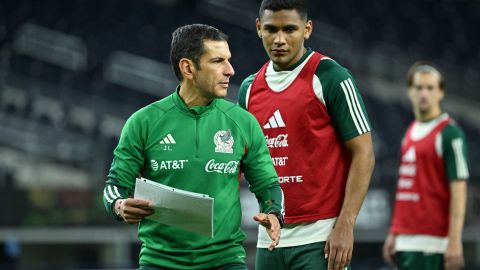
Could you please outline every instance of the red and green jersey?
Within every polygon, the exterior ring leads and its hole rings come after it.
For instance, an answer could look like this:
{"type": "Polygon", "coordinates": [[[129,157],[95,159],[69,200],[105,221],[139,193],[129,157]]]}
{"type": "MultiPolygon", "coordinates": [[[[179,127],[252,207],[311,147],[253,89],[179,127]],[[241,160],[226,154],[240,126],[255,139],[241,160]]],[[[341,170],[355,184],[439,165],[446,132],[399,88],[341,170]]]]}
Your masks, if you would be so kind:
{"type": "Polygon", "coordinates": [[[240,87],[239,104],[253,114],[262,127],[285,197],[285,223],[297,223],[327,219],[337,217],[342,205],[351,157],[346,152],[343,143],[355,137],[370,131],[370,126],[363,102],[351,73],[333,60],[309,49],[299,62],[288,70],[276,71],[270,61],[263,66],[259,72],[247,78],[240,87]]]}
{"type": "Polygon", "coordinates": [[[222,99],[215,99],[207,106],[188,108],[177,92],[136,112],[127,121],[123,129],[118,145],[114,151],[114,157],[104,192],[104,202],[108,211],[114,216],[113,207],[117,199],[131,196],[134,190],[135,178],[140,175],[151,180],[176,188],[209,195],[214,198],[214,237],[210,238],[145,219],[140,222],[138,229],[139,238],[143,242],[140,254],[140,265],[149,265],[172,269],[207,269],[219,267],[226,264],[245,262],[245,253],[242,243],[245,237],[240,228],[241,214],[239,180],[240,172],[244,173],[249,183],[249,187],[259,200],[262,212],[282,212],[283,197],[273,165],[260,127],[253,116],[236,105],[222,99]]]}
{"type": "Polygon", "coordinates": [[[449,181],[467,179],[469,175],[466,156],[466,146],[464,133],[461,129],[446,113],[429,122],[414,121],[407,130],[402,143],[399,173],[394,212],[391,228],[391,232],[398,234],[406,234],[410,235],[417,234],[445,237],[448,233],[450,196],[449,181]]]}

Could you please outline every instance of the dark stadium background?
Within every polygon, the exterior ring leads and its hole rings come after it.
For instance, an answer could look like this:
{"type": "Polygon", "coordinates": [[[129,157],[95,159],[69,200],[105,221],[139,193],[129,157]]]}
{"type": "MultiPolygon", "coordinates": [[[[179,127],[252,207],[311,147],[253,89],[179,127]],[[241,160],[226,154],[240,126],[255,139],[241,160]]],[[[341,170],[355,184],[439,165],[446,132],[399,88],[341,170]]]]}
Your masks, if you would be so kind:
{"type": "MultiPolygon", "coordinates": [[[[259,1],[109,0],[43,0],[0,0],[0,239],[0,269],[131,269],[137,265],[139,243],[135,234],[136,227],[114,222],[102,208],[102,189],[119,133],[126,118],[137,109],[171,93],[177,83],[168,63],[169,44],[172,31],[183,24],[204,23],[218,27],[229,35],[235,73],[228,98],[236,102],[236,92],[243,78],[256,71],[267,59],[254,28],[259,1]]],[[[386,234],[391,210],[392,194],[396,181],[399,145],[403,131],[413,116],[405,96],[404,76],[409,65],[420,59],[435,61],[447,74],[447,97],[443,107],[465,128],[469,143],[470,183],[464,241],[467,269],[480,269],[480,154],[479,150],[480,112],[480,51],[478,29],[480,22],[480,0],[373,0],[355,1],[337,0],[333,1],[311,1],[310,17],[314,22],[314,33],[307,45],[334,58],[352,71],[363,95],[373,128],[377,161],[371,187],[358,221],[354,254],[354,269],[387,269],[381,258],[381,247],[386,234]]],[[[248,235],[246,243],[250,267],[255,255],[256,226],[250,219],[257,207],[255,200],[243,185],[244,227],[248,235]]]]}

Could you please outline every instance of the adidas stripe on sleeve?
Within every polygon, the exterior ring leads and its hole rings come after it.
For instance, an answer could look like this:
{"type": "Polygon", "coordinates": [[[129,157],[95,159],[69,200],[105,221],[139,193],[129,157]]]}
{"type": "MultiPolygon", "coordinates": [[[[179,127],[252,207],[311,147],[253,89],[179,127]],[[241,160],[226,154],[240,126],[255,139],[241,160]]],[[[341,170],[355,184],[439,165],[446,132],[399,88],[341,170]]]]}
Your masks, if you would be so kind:
{"type": "Polygon", "coordinates": [[[104,188],[104,192],[103,194],[104,198],[108,203],[112,203],[117,199],[122,198],[122,197],[119,192],[117,186],[108,185],[104,188]]]}
{"type": "Polygon", "coordinates": [[[129,197],[128,196],[128,194],[127,190],[117,186],[111,184],[107,184],[104,189],[103,192],[103,201],[106,208],[111,215],[115,218],[120,220],[120,219],[116,214],[113,208],[116,200],[129,197]]]}
{"type": "Polygon", "coordinates": [[[324,102],[331,117],[336,129],[343,140],[346,141],[360,135],[371,131],[371,127],[365,107],[361,96],[357,88],[356,84],[349,71],[332,60],[322,60],[317,68],[316,75],[317,79],[314,78],[314,87],[322,87],[317,91],[323,95],[319,97],[322,102],[324,102]]]}
{"type": "Polygon", "coordinates": [[[360,104],[357,92],[352,82],[351,78],[349,78],[341,82],[340,84],[344,94],[347,102],[350,115],[355,125],[358,134],[362,134],[370,131],[370,127],[366,119],[365,114],[360,104]]]}
{"type": "MultiPolygon", "coordinates": [[[[115,200],[122,198],[127,198],[134,191],[135,179],[139,174],[144,162],[144,158],[142,155],[142,150],[143,146],[141,144],[142,140],[140,137],[142,125],[138,114],[133,114],[127,121],[122,131],[119,142],[114,151],[114,157],[108,174],[106,183],[103,194],[103,201],[106,208],[115,218],[119,219],[113,210],[115,200]]],[[[167,135],[164,140],[169,143],[175,143],[172,137],[167,135]]]]}
{"type": "Polygon", "coordinates": [[[445,164],[448,178],[450,181],[455,180],[463,180],[469,178],[469,172],[467,160],[467,146],[464,133],[460,127],[454,124],[450,124],[442,130],[441,134],[443,153],[443,157],[445,164]]]}

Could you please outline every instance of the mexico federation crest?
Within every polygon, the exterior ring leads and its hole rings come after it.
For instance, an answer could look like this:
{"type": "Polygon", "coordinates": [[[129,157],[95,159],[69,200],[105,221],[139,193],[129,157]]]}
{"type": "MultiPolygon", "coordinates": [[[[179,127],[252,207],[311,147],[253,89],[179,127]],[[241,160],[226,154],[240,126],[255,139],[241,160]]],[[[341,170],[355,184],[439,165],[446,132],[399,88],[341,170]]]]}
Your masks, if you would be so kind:
{"type": "Polygon", "coordinates": [[[214,136],[215,150],[215,152],[222,153],[233,153],[233,148],[234,140],[229,129],[228,131],[223,130],[222,131],[218,131],[214,136]]]}

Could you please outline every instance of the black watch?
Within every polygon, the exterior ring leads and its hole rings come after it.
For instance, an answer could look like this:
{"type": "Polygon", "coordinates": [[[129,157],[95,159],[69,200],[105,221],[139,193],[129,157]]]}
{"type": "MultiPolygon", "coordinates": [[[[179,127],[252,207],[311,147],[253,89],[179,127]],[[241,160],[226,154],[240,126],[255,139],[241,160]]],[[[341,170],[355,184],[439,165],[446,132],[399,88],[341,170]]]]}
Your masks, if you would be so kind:
{"type": "Polygon", "coordinates": [[[276,216],[279,222],[281,228],[285,227],[284,226],[284,219],[283,215],[282,215],[279,213],[275,211],[273,211],[266,214],[272,214],[276,216]]]}

